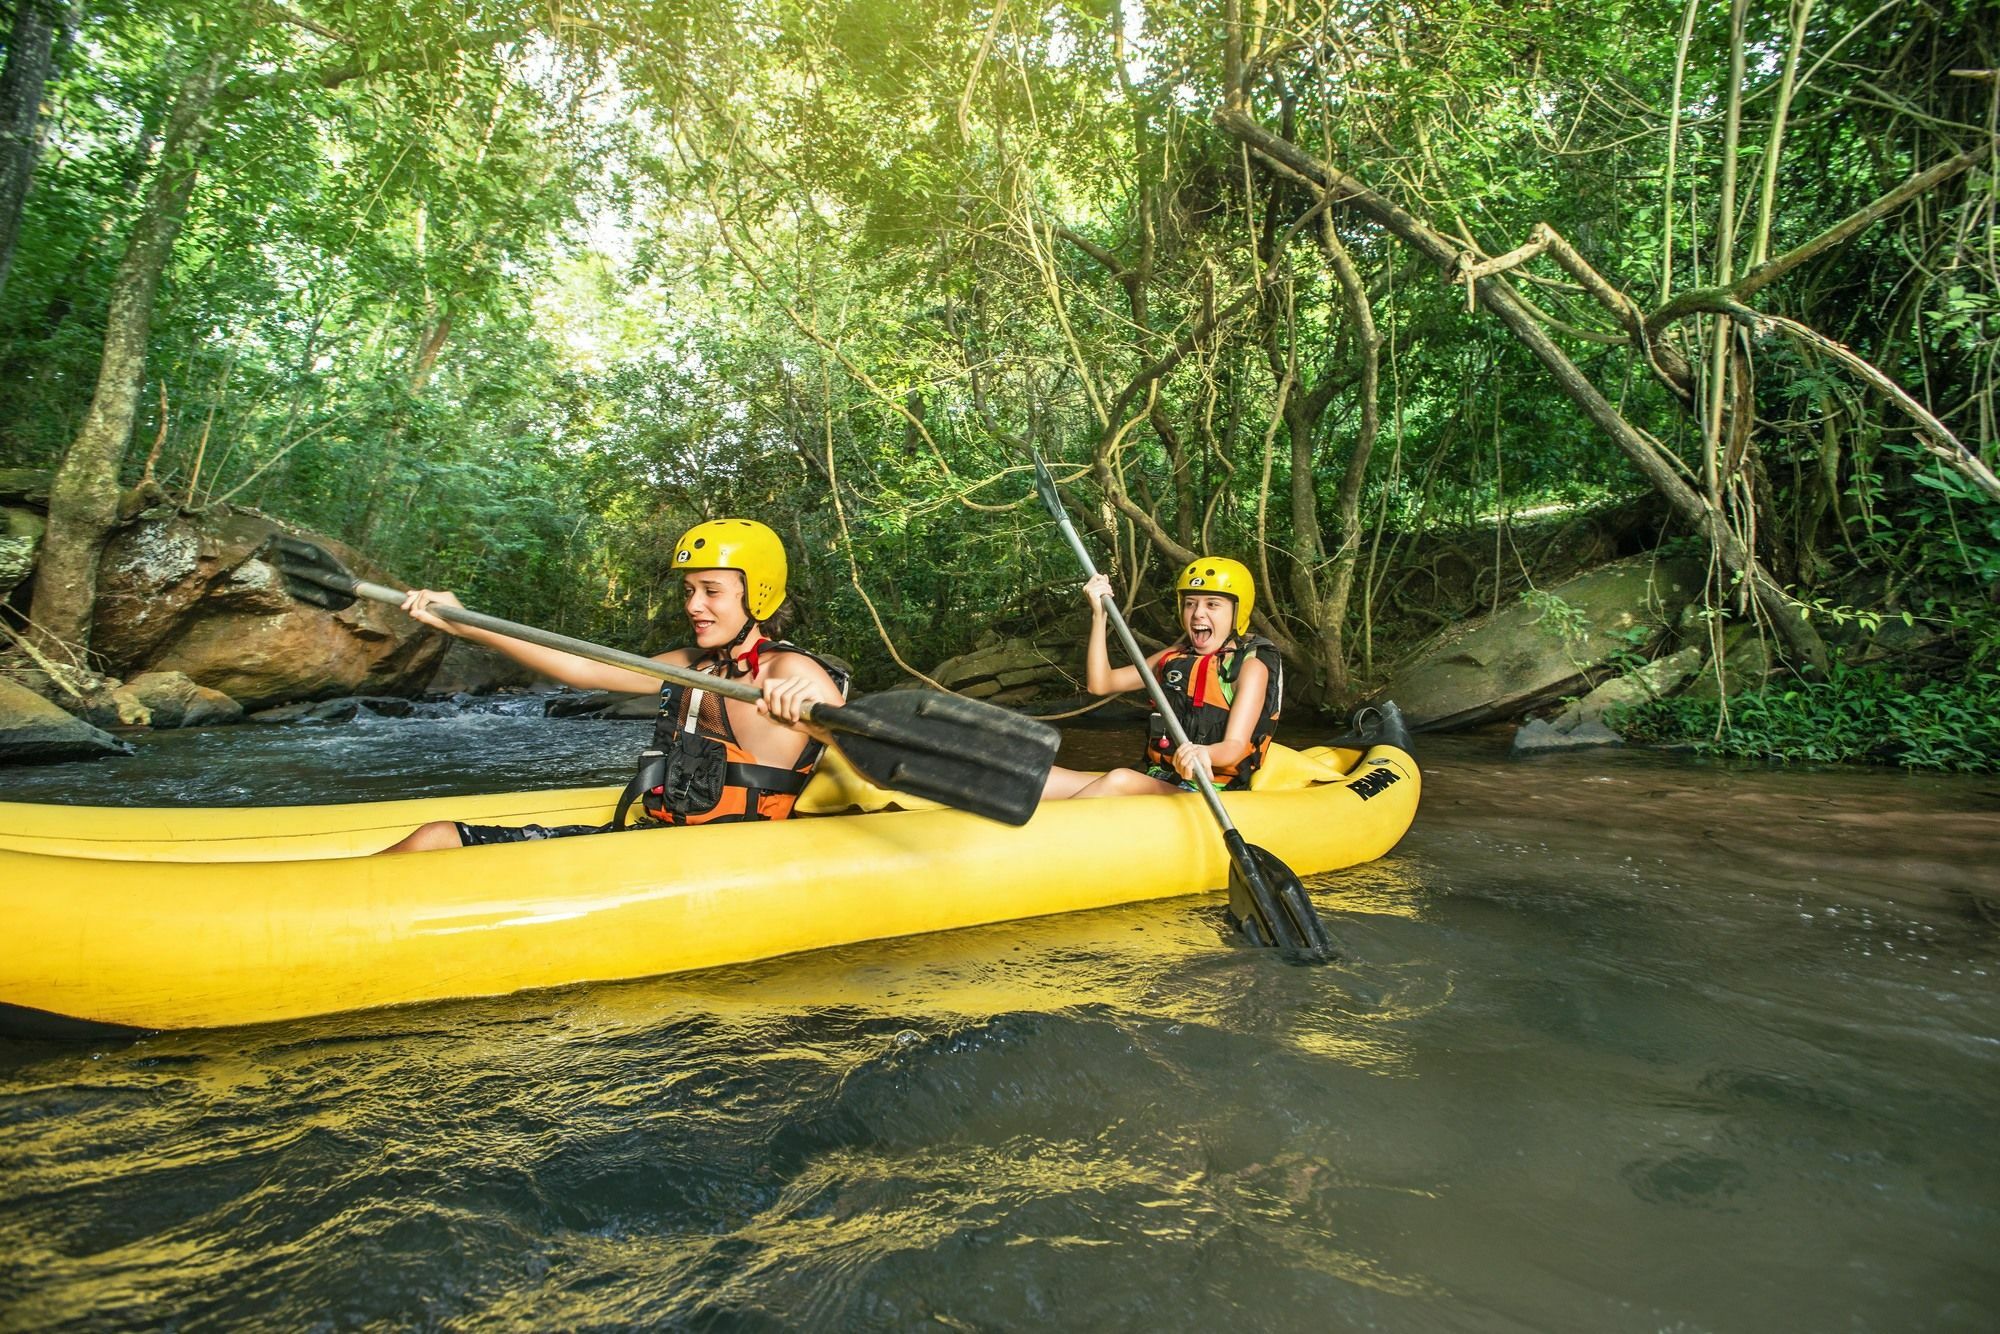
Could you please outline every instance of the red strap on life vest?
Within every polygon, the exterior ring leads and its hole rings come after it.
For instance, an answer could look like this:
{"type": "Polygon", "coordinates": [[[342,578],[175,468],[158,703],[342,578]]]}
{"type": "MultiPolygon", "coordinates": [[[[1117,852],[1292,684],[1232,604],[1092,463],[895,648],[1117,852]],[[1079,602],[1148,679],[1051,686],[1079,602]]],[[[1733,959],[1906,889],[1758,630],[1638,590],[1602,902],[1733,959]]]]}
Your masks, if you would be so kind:
{"type": "Polygon", "coordinates": [[[1206,697],[1206,677],[1212,677],[1215,671],[1215,654],[1199,656],[1190,674],[1189,697],[1192,703],[1198,706],[1204,702],[1206,697]]]}
{"type": "Polygon", "coordinates": [[[754,679],[758,669],[762,645],[773,642],[767,638],[761,638],[739,657],[732,655],[727,648],[711,651],[695,664],[696,670],[701,670],[704,664],[713,664],[712,674],[728,679],[734,679],[740,676],[754,679]]]}

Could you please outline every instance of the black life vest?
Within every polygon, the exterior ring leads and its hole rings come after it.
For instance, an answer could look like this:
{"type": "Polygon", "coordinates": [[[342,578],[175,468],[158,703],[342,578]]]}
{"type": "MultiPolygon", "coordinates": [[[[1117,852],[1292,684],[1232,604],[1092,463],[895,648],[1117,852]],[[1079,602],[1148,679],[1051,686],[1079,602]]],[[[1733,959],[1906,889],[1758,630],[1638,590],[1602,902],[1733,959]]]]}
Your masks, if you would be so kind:
{"type": "MultiPolygon", "coordinates": [[[[1267,753],[1282,707],[1283,673],[1281,655],[1273,642],[1255,635],[1234,639],[1213,655],[1198,655],[1185,645],[1178,645],[1163,655],[1153,670],[1189,741],[1210,746],[1225,740],[1237,682],[1245,663],[1253,659],[1264,662],[1269,680],[1250,752],[1234,765],[1215,769],[1217,786],[1226,790],[1245,789],[1267,753]]],[[[1161,714],[1155,712],[1150,718],[1144,765],[1171,766],[1175,747],[1161,714]]]]}
{"type": "MultiPolygon", "coordinates": [[[[710,691],[663,681],[653,738],[619,801],[614,819],[616,827],[625,828],[630,807],[638,801],[647,817],[677,825],[786,819],[824,752],[824,744],[810,738],[790,768],[761,764],[736,741],[723,698],[710,691]]],[[[824,667],[844,696],[850,675],[815,655],[783,641],[763,641],[751,653],[753,676],[756,659],[774,654],[799,653],[824,667]]],[[[696,670],[710,670],[713,664],[701,664],[696,670]]]]}

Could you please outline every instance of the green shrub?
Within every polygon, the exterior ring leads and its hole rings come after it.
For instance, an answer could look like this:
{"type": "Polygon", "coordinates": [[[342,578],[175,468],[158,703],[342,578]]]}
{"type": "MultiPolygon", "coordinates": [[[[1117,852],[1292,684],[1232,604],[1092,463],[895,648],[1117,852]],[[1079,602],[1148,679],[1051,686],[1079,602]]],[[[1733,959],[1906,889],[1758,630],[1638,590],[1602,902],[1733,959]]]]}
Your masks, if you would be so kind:
{"type": "Polygon", "coordinates": [[[1974,672],[1965,679],[1907,682],[1881,669],[1836,666],[1824,681],[1791,683],[1731,697],[1725,720],[1719,700],[1683,697],[1645,702],[1613,711],[1606,720],[1633,742],[1690,745],[1703,753],[1784,761],[1892,763],[1915,769],[1973,772],[2000,772],[2000,684],[1991,673],[1974,672]]]}

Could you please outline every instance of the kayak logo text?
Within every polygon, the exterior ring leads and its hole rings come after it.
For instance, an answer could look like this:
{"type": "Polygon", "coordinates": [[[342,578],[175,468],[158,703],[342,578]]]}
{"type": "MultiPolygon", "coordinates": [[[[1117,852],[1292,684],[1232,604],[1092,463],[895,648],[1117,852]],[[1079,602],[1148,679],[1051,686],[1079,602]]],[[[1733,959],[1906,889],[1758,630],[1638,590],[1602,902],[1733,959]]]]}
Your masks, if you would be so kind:
{"type": "Polygon", "coordinates": [[[1384,767],[1377,767],[1367,774],[1354,781],[1349,789],[1365,802],[1400,780],[1402,776],[1392,768],[1384,767]]]}

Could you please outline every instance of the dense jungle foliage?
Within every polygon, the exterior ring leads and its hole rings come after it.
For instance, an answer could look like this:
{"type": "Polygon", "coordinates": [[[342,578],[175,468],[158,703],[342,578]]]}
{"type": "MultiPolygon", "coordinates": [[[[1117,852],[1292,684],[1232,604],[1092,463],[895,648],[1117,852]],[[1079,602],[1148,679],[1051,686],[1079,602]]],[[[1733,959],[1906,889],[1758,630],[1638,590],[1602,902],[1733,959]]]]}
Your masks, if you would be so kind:
{"type": "Polygon", "coordinates": [[[1058,465],[1143,622],[1192,550],[1240,554],[1261,576],[1261,622],[1326,704],[1354,699],[1419,632],[1533,587],[1512,516],[1656,493],[1671,521],[1660,534],[1710,555],[1716,623],[1758,624],[1805,679],[1823,679],[1864,618],[1901,627],[1899,671],[1961,681],[2000,666],[1999,265],[1994,168],[2000,29],[1986,0],[1835,0],[1468,4],[779,0],[774,3],[15,0],[9,14],[0,243],[0,467],[58,468],[43,570],[10,610],[49,642],[87,644],[94,555],[123,504],[246,505],[349,541],[407,580],[457,588],[474,605],[578,634],[658,648],[675,630],[664,542],[701,515],[764,515],[790,539],[813,639],[857,660],[869,685],[961,650],[988,626],[1030,627],[1074,606],[1076,578],[1028,490],[1029,445],[1058,465]]]}

